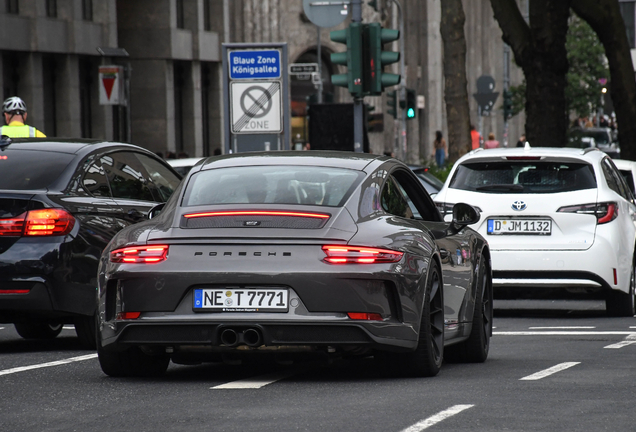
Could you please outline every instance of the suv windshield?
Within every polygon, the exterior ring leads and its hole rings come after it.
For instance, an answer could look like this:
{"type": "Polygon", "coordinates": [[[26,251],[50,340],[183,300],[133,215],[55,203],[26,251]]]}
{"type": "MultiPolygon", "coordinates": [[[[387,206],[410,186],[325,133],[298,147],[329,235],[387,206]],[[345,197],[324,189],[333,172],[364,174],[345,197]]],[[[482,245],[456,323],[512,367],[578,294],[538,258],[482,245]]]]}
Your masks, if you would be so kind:
{"type": "Polygon", "coordinates": [[[192,176],[188,184],[184,199],[183,206],[192,206],[236,203],[241,204],[297,204],[327,206],[342,206],[345,201],[364,174],[358,171],[346,169],[304,166],[253,166],[251,167],[239,167],[223,168],[200,171],[192,176]]]}
{"type": "Polygon", "coordinates": [[[72,154],[26,150],[22,150],[10,148],[0,153],[0,189],[11,190],[34,190],[47,189],[61,174],[74,157],[72,154]]]}
{"type": "Polygon", "coordinates": [[[466,163],[459,166],[448,187],[463,190],[490,193],[554,193],[596,188],[596,180],[592,166],[584,163],[559,162],[523,161],[499,161],[493,162],[466,163]]]}

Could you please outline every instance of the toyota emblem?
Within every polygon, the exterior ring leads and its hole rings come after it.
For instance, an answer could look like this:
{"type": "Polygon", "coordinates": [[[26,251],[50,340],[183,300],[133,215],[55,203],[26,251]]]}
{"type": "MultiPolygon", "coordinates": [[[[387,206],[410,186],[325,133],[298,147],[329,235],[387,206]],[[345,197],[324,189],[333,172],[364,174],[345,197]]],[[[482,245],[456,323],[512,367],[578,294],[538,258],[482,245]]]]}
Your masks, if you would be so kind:
{"type": "Polygon", "coordinates": [[[512,209],[516,211],[521,211],[525,210],[527,206],[525,202],[520,200],[519,200],[512,202],[512,209]]]}

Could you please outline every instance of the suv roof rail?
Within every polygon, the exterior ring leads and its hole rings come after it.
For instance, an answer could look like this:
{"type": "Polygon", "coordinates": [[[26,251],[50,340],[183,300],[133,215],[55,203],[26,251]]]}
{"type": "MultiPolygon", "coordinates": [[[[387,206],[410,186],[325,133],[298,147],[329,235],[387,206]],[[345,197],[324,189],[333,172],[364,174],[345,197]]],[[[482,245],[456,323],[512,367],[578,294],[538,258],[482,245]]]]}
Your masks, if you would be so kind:
{"type": "Polygon", "coordinates": [[[582,150],[581,154],[583,154],[583,155],[593,151],[599,151],[601,150],[595,147],[590,147],[582,150]]]}

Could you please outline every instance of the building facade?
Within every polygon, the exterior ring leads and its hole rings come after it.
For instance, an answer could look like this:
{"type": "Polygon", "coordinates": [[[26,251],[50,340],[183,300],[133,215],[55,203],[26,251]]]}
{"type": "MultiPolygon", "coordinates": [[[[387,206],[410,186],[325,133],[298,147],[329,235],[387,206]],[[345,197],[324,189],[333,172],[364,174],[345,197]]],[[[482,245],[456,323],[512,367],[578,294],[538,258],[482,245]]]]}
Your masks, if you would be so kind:
{"type": "MultiPolygon", "coordinates": [[[[324,101],[349,104],[352,100],[346,89],[331,85],[330,76],[345,69],[330,62],[330,53],[344,50],[344,45],[331,42],[328,32],[348,26],[350,17],[335,28],[319,28],[306,17],[301,0],[6,0],[0,7],[0,43],[1,81],[4,97],[19,95],[29,106],[29,122],[51,136],[123,140],[129,117],[132,142],[157,152],[206,156],[223,147],[223,105],[221,47],[224,42],[238,43],[287,42],[290,63],[321,63],[324,101]],[[122,115],[122,108],[99,105],[98,88],[98,66],[108,64],[121,64],[130,66],[130,116],[122,115]],[[106,57],[97,52],[97,47],[124,48],[129,57],[106,57]]],[[[443,52],[440,31],[440,3],[436,1],[399,0],[400,8],[391,0],[378,0],[378,11],[363,1],[363,22],[381,22],[385,28],[403,28],[404,72],[407,87],[414,90],[424,104],[402,132],[400,121],[387,113],[387,91],[381,96],[364,98],[373,109],[373,125],[368,134],[372,153],[393,152],[410,163],[424,163],[432,157],[432,143],[436,129],[447,135],[443,79],[443,52]]],[[[464,1],[466,24],[468,91],[472,122],[486,135],[492,131],[500,141],[514,145],[523,127],[524,117],[520,114],[505,124],[501,107],[504,85],[518,85],[523,78],[503,43],[488,0],[464,1]],[[476,79],[482,75],[492,75],[500,95],[489,117],[480,117],[472,94],[476,92],[476,79]]],[[[316,100],[317,90],[311,81],[293,76],[290,81],[290,101],[292,116],[292,146],[299,148],[307,139],[308,105],[316,100]]],[[[399,64],[391,65],[392,73],[399,73],[399,64]]],[[[399,51],[399,43],[393,43],[392,51],[399,51]]],[[[519,0],[522,8],[528,0],[519,0]]]]}

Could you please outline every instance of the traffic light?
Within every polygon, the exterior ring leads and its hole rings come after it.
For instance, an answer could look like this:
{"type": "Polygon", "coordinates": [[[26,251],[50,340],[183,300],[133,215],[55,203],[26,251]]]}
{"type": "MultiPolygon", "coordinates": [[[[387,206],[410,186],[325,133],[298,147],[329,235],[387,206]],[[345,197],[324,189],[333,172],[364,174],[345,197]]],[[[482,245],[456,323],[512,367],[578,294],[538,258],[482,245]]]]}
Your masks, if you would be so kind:
{"type": "Polygon", "coordinates": [[[406,120],[413,119],[416,117],[417,109],[417,98],[415,90],[411,89],[406,89],[406,120]]]}
{"type": "Polygon", "coordinates": [[[508,90],[504,90],[503,95],[503,100],[504,120],[506,121],[513,117],[513,111],[512,92],[508,90]]]}
{"type": "Polygon", "coordinates": [[[383,29],[379,23],[370,23],[364,25],[364,49],[363,68],[365,76],[365,90],[368,95],[380,95],[384,88],[399,84],[401,79],[400,75],[383,72],[384,66],[398,62],[400,58],[400,52],[383,51],[384,44],[395,41],[399,38],[400,34],[398,30],[388,29],[383,29]]]}
{"type": "Polygon", "coordinates": [[[353,21],[346,29],[330,31],[330,39],[335,42],[346,44],[346,52],[331,53],[331,63],[347,66],[347,74],[336,74],[331,76],[331,83],[337,86],[347,87],[352,96],[361,98],[364,94],[362,72],[362,48],[363,44],[362,37],[362,24],[353,21]]]}
{"type": "Polygon", "coordinates": [[[392,115],[394,119],[397,119],[397,91],[393,90],[395,91],[390,91],[386,93],[387,97],[387,105],[389,109],[387,109],[387,114],[392,115]]]}

